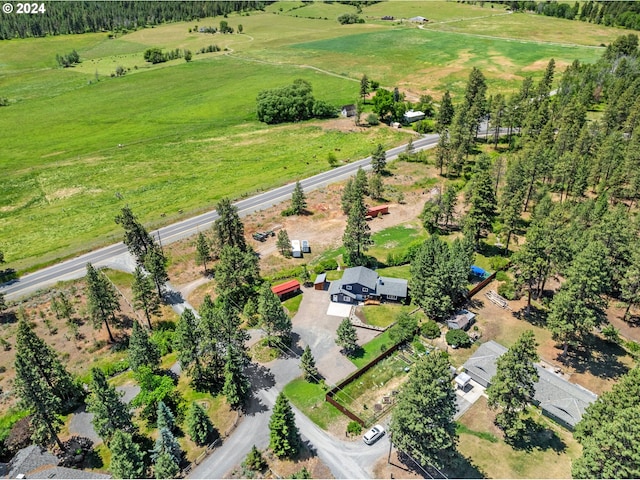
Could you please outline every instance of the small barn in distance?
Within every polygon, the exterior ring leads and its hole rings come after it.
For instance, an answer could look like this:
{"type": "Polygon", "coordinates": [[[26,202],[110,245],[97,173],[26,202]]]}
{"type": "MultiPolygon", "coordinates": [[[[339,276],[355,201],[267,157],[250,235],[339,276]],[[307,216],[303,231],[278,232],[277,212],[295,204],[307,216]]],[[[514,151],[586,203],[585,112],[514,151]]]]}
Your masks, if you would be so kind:
{"type": "Polygon", "coordinates": [[[352,104],[348,104],[350,105],[345,105],[341,107],[341,115],[344,117],[352,117],[356,115],[356,105],[352,104]]]}
{"type": "Polygon", "coordinates": [[[272,292],[278,296],[282,300],[289,297],[294,295],[300,291],[300,283],[296,280],[290,280],[290,281],[277,285],[271,287],[272,292]]]}
{"type": "Polygon", "coordinates": [[[428,22],[428,19],[422,16],[417,16],[409,18],[409,21],[413,23],[420,23],[422,24],[428,22]]]}
{"type": "Polygon", "coordinates": [[[403,118],[406,123],[412,123],[417,121],[422,120],[426,117],[425,113],[421,111],[408,110],[408,111],[404,113],[403,118]]]}

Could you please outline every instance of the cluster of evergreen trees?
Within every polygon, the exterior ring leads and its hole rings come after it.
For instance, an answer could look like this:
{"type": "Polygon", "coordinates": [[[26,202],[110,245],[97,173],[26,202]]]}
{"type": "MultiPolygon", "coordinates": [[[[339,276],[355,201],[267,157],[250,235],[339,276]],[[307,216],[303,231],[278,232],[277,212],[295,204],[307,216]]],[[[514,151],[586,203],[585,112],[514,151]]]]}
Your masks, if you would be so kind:
{"type": "Polygon", "coordinates": [[[538,2],[531,0],[509,0],[500,2],[506,4],[515,11],[530,11],[549,16],[573,20],[579,20],[609,26],[617,26],[631,29],[640,30],[640,5],[633,1],[598,1],[590,0],[582,3],[576,2],[572,4],[556,2],[538,2]]]}
{"type": "Polygon", "coordinates": [[[261,91],[257,97],[256,104],[257,120],[270,124],[289,122],[296,122],[313,118],[331,118],[337,116],[337,108],[323,101],[315,99],[312,93],[312,87],[310,83],[302,79],[296,79],[292,85],[261,91]]]}
{"type": "Polygon", "coordinates": [[[77,34],[90,32],[131,30],[169,22],[197,20],[202,18],[223,15],[238,11],[261,10],[270,2],[259,0],[170,1],[132,2],[120,0],[105,2],[94,1],[74,2],[45,2],[46,14],[40,15],[3,15],[3,20],[0,24],[0,40],[15,38],[40,37],[48,35],[77,34]]]}

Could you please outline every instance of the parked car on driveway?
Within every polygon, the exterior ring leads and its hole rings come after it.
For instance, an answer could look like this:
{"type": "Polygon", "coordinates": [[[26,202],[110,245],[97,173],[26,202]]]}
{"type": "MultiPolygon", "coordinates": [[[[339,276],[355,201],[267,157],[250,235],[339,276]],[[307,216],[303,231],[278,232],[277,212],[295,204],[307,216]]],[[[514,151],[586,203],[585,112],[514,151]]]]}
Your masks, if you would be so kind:
{"type": "Polygon", "coordinates": [[[363,440],[367,445],[372,445],[386,433],[384,427],[378,424],[373,427],[363,435],[363,440]]]}

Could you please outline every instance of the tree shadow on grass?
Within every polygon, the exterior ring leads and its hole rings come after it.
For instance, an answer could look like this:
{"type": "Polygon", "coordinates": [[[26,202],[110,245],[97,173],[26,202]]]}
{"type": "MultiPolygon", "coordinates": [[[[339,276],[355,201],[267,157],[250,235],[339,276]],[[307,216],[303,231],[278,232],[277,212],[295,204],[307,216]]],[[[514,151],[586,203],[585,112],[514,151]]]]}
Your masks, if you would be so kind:
{"type": "Polygon", "coordinates": [[[510,439],[505,439],[506,443],[516,450],[522,450],[527,452],[531,452],[535,450],[540,450],[545,451],[550,449],[557,453],[562,453],[566,451],[567,445],[558,435],[554,430],[550,429],[530,418],[526,418],[524,421],[525,426],[522,432],[516,438],[510,439]]]}
{"type": "Polygon", "coordinates": [[[572,368],[578,373],[583,373],[588,372],[597,377],[608,379],[616,379],[628,372],[628,367],[619,360],[620,357],[624,357],[628,354],[620,345],[609,342],[594,335],[592,335],[587,343],[583,346],[570,348],[566,356],[557,358],[564,364],[572,368]]]}
{"type": "Polygon", "coordinates": [[[517,311],[513,312],[513,316],[521,320],[524,320],[531,324],[531,325],[536,326],[543,328],[546,326],[546,322],[547,316],[546,312],[537,308],[533,305],[531,305],[527,313],[526,306],[521,309],[517,311]]]}
{"type": "Polygon", "coordinates": [[[487,474],[483,471],[481,467],[475,464],[471,458],[467,457],[456,451],[453,455],[450,461],[446,463],[442,471],[448,478],[454,478],[477,479],[487,478],[487,474]]]}

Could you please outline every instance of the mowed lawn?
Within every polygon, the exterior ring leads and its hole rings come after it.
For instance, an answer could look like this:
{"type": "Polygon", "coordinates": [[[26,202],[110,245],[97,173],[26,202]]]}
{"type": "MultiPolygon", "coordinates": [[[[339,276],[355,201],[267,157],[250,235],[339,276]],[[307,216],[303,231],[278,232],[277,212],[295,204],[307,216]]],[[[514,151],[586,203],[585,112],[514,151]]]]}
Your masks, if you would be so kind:
{"type": "Polygon", "coordinates": [[[457,421],[464,426],[460,434],[457,450],[466,457],[488,478],[571,478],[571,461],[580,455],[581,448],[570,432],[555,424],[537,412],[533,414],[536,421],[548,429],[529,450],[515,449],[504,442],[502,433],[494,424],[496,412],[489,409],[485,397],[481,398],[457,421]]]}

